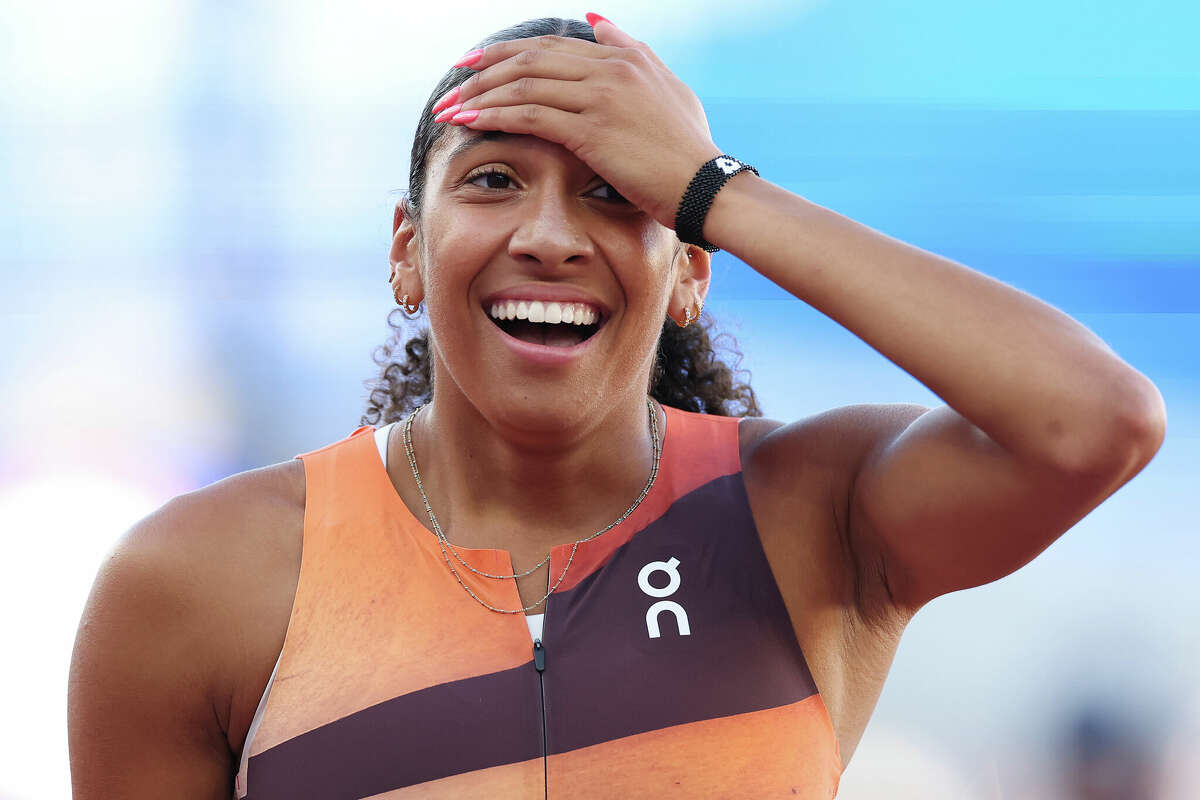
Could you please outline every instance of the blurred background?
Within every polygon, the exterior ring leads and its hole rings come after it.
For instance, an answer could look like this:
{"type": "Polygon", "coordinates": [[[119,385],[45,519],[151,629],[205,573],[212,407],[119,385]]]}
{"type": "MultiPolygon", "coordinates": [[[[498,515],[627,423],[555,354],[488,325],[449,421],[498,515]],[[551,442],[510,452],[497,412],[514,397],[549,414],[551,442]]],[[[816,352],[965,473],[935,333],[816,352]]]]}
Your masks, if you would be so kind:
{"type": "MultiPolygon", "coordinates": [[[[652,47],[703,99],[717,143],[787,189],[894,236],[1008,282],[1070,313],[1159,386],[1168,406],[1168,437],[1153,463],[1028,566],[1000,582],[934,600],[910,623],[872,721],[843,778],[840,798],[1056,798],[1184,800],[1200,786],[1200,604],[1194,595],[1200,548],[1194,508],[1200,480],[1200,83],[1199,8],[1186,0],[838,2],[548,3],[281,2],[5,0],[0,18],[0,635],[0,799],[68,798],[65,680],[77,623],[97,568],[124,529],[169,499],[233,473],[283,460],[341,438],[358,426],[393,302],[386,282],[393,205],[406,183],[412,133],[423,102],[442,71],[487,33],[529,17],[600,12],[652,47]]],[[[722,252],[707,309],[739,342],[768,416],[789,420],[856,402],[942,401],[848,331],[722,252]]]]}

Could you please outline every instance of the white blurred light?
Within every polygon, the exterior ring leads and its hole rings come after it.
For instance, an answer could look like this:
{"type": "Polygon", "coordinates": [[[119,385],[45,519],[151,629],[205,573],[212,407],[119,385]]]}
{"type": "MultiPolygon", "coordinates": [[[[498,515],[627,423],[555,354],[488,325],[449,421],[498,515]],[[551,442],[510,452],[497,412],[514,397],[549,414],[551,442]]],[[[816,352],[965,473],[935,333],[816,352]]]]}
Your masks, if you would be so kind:
{"type": "Polygon", "coordinates": [[[839,800],[983,800],[962,775],[962,769],[949,755],[917,733],[872,723],[867,729],[842,777],[837,796],[839,800]]]}
{"type": "MultiPolygon", "coordinates": [[[[462,53],[486,35],[528,19],[552,16],[582,19],[594,6],[541,0],[509,3],[473,0],[415,5],[404,3],[381,4],[373,0],[347,0],[341,4],[279,2],[273,34],[282,58],[278,89],[304,94],[299,100],[345,105],[370,96],[383,101],[416,94],[422,102],[436,81],[462,53]]],[[[751,27],[777,20],[781,13],[793,20],[828,0],[761,0],[739,3],[736,14],[728,14],[728,4],[710,0],[652,3],[610,0],[599,10],[629,34],[654,46],[669,38],[679,47],[699,36],[708,37],[715,19],[724,31],[751,27]]]]}
{"type": "Polygon", "coordinates": [[[1181,722],[1170,735],[1165,746],[1160,771],[1162,777],[1161,800],[1194,800],[1200,786],[1200,691],[1197,691],[1180,705],[1184,710],[1181,722]]]}
{"type": "Polygon", "coordinates": [[[223,455],[233,450],[232,402],[228,385],[207,359],[184,306],[159,288],[124,291],[120,288],[95,285],[61,291],[55,299],[62,312],[48,312],[32,317],[26,331],[37,347],[23,352],[24,361],[13,365],[12,379],[0,384],[0,404],[7,410],[0,418],[0,439],[20,473],[51,473],[69,464],[134,476],[138,482],[172,494],[185,490],[185,458],[223,455]]]}
{"type": "Polygon", "coordinates": [[[0,489],[0,530],[4,530],[4,558],[0,560],[0,628],[7,643],[2,685],[5,724],[0,727],[0,796],[9,800],[27,800],[70,797],[66,720],[66,697],[69,662],[78,623],[95,575],[106,553],[127,528],[162,504],[144,488],[116,482],[102,474],[86,473],[38,475],[0,489]]]}
{"type": "Polygon", "coordinates": [[[41,0],[5,5],[5,52],[3,63],[8,79],[3,93],[5,101],[30,113],[39,108],[55,120],[84,113],[92,115],[109,107],[152,102],[163,95],[173,74],[172,63],[178,51],[178,38],[183,20],[179,3],[136,0],[107,0],[103,3],[81,3],[70,0],[41,0]]]}

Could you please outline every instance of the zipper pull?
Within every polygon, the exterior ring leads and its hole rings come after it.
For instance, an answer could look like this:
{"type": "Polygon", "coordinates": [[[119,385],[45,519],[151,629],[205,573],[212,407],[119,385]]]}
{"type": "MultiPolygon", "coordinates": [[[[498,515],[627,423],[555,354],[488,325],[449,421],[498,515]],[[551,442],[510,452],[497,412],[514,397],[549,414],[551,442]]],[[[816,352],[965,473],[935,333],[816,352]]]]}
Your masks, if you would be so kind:
{"type": "Polygon", "coordinates": [[[545,667],[545,649],[540,639],[535,639],[533,647],[535,669],[540,673],[544,671],[545,667]]]}

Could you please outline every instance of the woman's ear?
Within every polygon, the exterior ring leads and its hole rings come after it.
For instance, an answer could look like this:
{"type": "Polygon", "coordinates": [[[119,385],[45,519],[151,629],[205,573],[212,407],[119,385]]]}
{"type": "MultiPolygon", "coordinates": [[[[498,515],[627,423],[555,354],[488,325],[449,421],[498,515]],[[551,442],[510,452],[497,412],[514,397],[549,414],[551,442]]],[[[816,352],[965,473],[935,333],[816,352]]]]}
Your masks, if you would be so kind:
{"type": "Polygon", "coordinates": [[[678,276],[668,306],[668,314],[678,321],[684,320],[687,313],[693,313],[704,304],[711,279],[711,254],[700,247],[683,244],[677,256],[678,262],[678,276]]]}
{"type": "Polygon", "coordinates": [[[416,306],[424,297],[423,286],[419,266],[419,245],[416,226],[407,206],[407,194],[396,203],[393,226],[394,234],[389,256],[391,271],[390,281],[398,303],[402,302],[400,298],[407,294],[409,304],[416,306]]]}

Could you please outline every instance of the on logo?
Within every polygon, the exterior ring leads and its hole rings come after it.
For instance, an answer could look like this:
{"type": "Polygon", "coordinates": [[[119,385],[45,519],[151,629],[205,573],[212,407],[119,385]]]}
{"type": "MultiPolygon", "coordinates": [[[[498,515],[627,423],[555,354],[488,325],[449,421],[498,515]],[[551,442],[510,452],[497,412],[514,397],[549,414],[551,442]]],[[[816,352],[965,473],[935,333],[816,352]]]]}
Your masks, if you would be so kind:
{"type": "Polygon", "coordinates": [[[716,159],[715,160],[715,164],[727,175],[731,175],[739,169],[742,165],[738,162],[728,158],[721,157],[716,159]]]}
{"type": "MultiPolygon", "coordinates": [[[[668,561],[652,561],[643,566],[638,575],[638,585],[643,592],[652,597],[664,598],[676,593],[681,583],[681,578],[677,568],[681,562],[672,556],[668,561]],[[668,577],[668,584],[663,588],[656,588],[649,583],[649,576],[655,572],[665,572],[668,577]]],[[[686,612],[678,602],[667,600],[661,600],[650,606],[646,614],[647,631],[650,638],[660,638],[660,628],[658,618],[663,611],[669,611],[674,614],[679,632],[683,636],[690,635],[690,627],[686,612]]]]}

